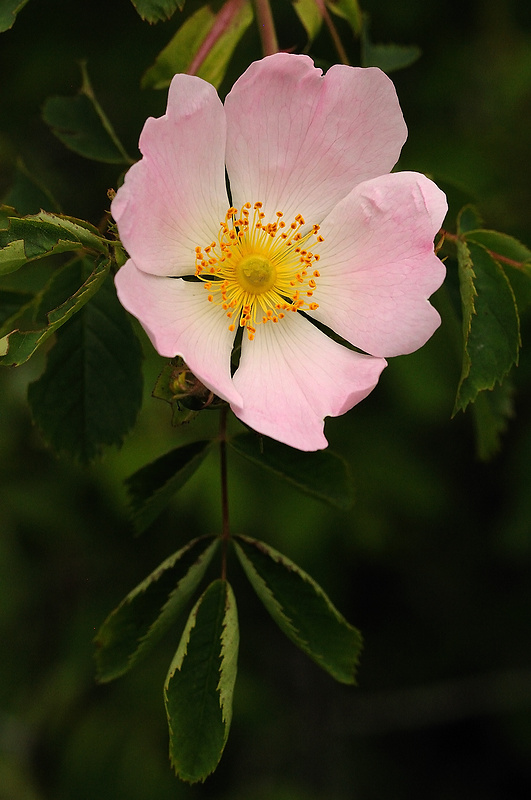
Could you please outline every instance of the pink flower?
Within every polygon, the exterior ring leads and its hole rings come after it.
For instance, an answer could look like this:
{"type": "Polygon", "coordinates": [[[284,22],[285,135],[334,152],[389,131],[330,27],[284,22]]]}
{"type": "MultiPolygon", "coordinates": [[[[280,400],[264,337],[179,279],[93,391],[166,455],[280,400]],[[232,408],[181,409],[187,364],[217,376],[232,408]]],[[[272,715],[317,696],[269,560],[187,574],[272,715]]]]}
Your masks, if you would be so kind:
{"type": "Polygon", "coordinates": [[[111,206],[122,241],[130,256],[115,278],[121,304],[139,319],[160,355],[181,357],[204,385],[229,403],[236,416],[255,430],[303,451],[325,448],[324,417],[341,415],[372,392],[386,363],[384,357],[410,353],[424,344],[441,322],[427,298],[442,284],[446,270],[433,252],[433,241],[448,208],[443,193],[423,175],[409,172],[390,174],[407,134],[393,85],[382,71],[335,65],[323,76],[307,55],[276,54],[252,64],[236,82],[223,105],[211,85],[196,77],[178,73],[171,83],[165,116],[147,119],[139,141],[143,159],[130,169],[111,206]],[[231,375],[231,356],[238,330],[243,332],[239,365],[231,375]],[[326,334],[330,330],[362,352],[349,349],[326,334]],[[227,196],[225,169],[229,178],[231,201],[227,196]]]}

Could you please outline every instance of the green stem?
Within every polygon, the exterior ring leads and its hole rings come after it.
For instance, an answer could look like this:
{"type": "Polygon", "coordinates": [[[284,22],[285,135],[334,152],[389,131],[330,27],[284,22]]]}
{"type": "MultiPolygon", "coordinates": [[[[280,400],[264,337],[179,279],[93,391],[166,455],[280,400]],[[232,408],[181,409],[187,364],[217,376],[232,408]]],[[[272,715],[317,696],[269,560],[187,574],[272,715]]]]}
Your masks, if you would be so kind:
{"type": "Polygon", "coordinates": [[[222,548],[222,557],[221,578],[225,581],[226,575],[226,571],[227,553],[230,536],[228,497],[227,464],[226,435],[227,406],[221,409],[219,434],[220,446],[221,493],[222,523],[222,530],[221,534],[222,548]]]}
{"type": "Polygon", "coordinates": [[[279,51],[279,49],[274,22],[269,0],[253,0],[254,7],[264,56],[271,55],[279,51]]]}
{"type": "Polygon", "coordinates": [[[331,38],[340,60],[343,65],[350,65],[348,57],[339,35],[326,6],[324,0],[316,0],[316,4],[318,7],[322,17],[329,32],[331,38]]]}

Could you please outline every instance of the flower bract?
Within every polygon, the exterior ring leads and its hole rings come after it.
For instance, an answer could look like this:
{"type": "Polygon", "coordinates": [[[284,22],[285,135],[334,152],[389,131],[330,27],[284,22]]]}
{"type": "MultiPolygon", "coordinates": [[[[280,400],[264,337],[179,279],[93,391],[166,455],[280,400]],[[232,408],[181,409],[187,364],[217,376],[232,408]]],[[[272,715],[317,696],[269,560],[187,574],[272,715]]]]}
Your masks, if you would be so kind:
{"type": "Polygon", "coordinates": [[[234,85],[223,104],[212,86],[197,77],[178,73],[171,82],[165,116],[147,119],[140,138],[141,160],[131,167],[111,206],[128,259],[115,278],[120,302],[140,321],[158,352],[167,357],[181,356],[200,381],[230,405],[236,416],[256,431],[304,451],[325,448],[324,417],[341,415],[371,393],[389,356],[410,353],[426,343],[441,321],[428,299],[444,280],[445,269],[432,248],[447,209],[444,194],[426,176],[411,172],[390,173],[408,134],[393,85],[382,71],[335,65],[323,76],[308,56],[279,53],[252,64],[234,85]]]}

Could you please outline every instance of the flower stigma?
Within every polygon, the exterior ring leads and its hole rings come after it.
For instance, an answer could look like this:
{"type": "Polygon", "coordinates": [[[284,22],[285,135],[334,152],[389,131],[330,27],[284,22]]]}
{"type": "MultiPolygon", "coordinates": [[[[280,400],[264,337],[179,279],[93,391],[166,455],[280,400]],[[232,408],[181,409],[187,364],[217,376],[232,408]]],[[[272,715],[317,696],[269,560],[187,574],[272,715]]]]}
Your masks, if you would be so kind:
{"type": "Polygon", "coordinates": [[[196,270],[194,275],[203,281],[208,294],[208,301],[223,308],[226,314],[231,332],[238,326],[246,328],[249,340],[254,340],[257,324],[277,323],[285,317],[287,312],[318,309],[318,305],[312,299],[320,273],[315,267],[320,255],[308,249],[307,244],[312,237],[317,244],[325,240],[319,234],[319,226],[314,224],[307,233],[300,233],[306,222],[299,213],[288,227],[284,221],[282,212],[277,210],[275,222],[266,223],[261,202],[246,202],[240,211],[233,207],[229,208],[219,230],[218,240],[203,248],[195,247],[196,270]],[[250,220],[251,207],[254,214],[250,220]]]}

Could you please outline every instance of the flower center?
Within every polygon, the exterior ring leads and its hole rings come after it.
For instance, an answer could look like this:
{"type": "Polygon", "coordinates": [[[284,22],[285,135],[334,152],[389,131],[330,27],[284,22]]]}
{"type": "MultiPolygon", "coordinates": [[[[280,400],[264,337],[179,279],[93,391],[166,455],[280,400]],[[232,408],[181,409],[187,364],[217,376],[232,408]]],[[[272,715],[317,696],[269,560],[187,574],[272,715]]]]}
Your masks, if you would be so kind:
{"type": "Polygon", "coordinates": [[[308,243],[313,237],[318,244],[324,240],[318,233],[320,227],[316,224],[305,234],[300,233],[306,222],[299,213],[287,228],[281,211],[276,212],[274,222],[264,223],[265,215],[260,202],[255,203],[253,216],[250,220],[251,203],[247,202],[240,211],[233,207],[229,208],[224,221],[220,223],[219,239],[204,248],[195,247],[196,276],[203,281],[208,294],[208,301],[221,306],[226,313],[231,331],[238,325],[246,328],[249,340],[254,338],[257,324],[276,323],[283,319],[288,311],[296,312],[301,309],[315,310],[319,305],[310,300],[316,288],[316,279],[321,276],[314,267],[320,256],[308,249],[308,243]]]}
{"type": "Polygon", "coordinates": [[[257,295],[267,291],[273,287],[276,279],[276,270],[270,260],[260,255],[253,254],[243,258],[236,266],[236,277],[243,289],[247,291],[251,294],[257,295]]]}

